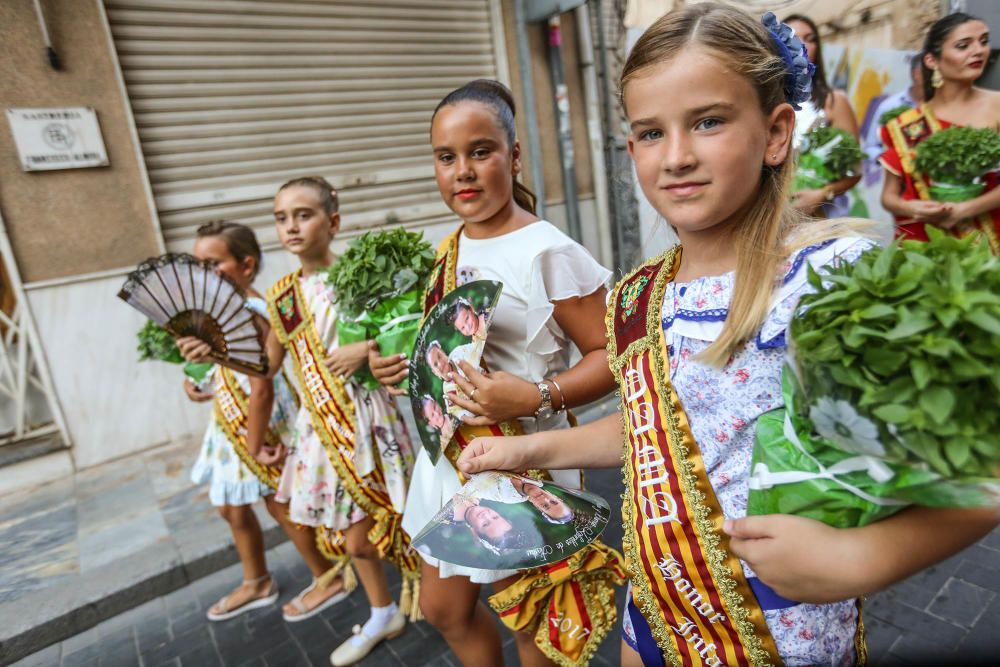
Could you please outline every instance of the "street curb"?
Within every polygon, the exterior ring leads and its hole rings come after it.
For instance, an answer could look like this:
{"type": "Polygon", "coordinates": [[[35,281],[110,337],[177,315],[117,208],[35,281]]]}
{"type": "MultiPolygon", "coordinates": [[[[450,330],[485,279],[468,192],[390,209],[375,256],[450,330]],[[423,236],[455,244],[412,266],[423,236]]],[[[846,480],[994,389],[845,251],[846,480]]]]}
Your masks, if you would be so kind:
{"type": "MultiPolygon", "coordinates": [[[[158,597],[165,595],[239,561],[232,540],[219,541],[198,553],[182,556],[176,545],[166,544],[153,546],[96,570],[81,581],[63,584],[27,595],[4,607],[4,618],[0,624],[0,665],[8,665],[20,659],[91,628],[104,621],[158,597]]],[[[288,540],[281,526],[275,525],[264,529],[265,548],[270,549],[288,540]]]]}

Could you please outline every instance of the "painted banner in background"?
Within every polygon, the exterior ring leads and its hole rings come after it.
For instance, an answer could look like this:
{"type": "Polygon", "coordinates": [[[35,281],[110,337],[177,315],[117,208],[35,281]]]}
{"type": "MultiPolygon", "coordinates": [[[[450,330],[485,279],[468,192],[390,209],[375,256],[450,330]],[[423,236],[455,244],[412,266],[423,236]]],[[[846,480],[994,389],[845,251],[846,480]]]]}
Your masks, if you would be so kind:
{"type": "Polygon", "coordinates": [[[889,49],[855,49],[835,44],[828,44],[823,47],[825,68],[831,85],[835,88],[845,91],[855,112],[860,131],[861,145],[866,155],[863,178],[854,191],[864,202],[872,219],[892,223],[892,216],[882,208],[880,200],[883,186],[883,170],[877,160],[880,149],[874,142],[878,142],[878,119],[875,112],[879,105],[886,97],[908,88],[911,84],[909,67],[909,59],[913,52],[889,49]]]}

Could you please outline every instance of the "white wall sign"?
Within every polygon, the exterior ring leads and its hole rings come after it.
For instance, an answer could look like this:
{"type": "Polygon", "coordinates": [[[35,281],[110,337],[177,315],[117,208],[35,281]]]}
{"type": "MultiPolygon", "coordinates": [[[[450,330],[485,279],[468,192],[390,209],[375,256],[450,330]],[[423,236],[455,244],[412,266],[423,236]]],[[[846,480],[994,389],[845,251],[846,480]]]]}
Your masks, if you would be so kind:
{"type": "Polygon", "coordinates": [[[87,107],[70,107],[66,108],[7,108],[7,116],[24,171],[34,171],[107,166],[109,163],[95,109],[87,107]]]}

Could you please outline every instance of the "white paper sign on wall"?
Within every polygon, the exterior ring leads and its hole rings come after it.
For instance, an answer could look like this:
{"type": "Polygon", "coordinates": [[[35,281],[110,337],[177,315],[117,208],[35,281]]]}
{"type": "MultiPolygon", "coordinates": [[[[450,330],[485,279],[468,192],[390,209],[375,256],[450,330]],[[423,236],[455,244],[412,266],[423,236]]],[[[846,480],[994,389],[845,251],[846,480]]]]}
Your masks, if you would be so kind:
{"type": "Polygon", "coordinates": [[[7,116],[24,171],[36,171],[107,166],[109,163],[95,109],[88,107],[66,107],[62,108],[7,108],[7,116]]]}

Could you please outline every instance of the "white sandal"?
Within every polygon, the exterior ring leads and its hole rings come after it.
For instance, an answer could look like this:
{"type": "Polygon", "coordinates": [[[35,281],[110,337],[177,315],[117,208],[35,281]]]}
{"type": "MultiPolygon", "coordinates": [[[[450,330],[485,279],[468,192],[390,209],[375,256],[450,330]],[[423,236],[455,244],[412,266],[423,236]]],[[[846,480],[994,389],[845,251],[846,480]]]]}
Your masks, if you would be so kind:
{"type": "Polygon", "coordinates": [[[267,593],[264,597],[254,598],[231,610],[216,613],[212,610],[219,607],[225,610],[232,595],[231,593],[223,597],[210,608],[206,615],[209,621],[222,621],[230,619],[252,610],[272,605],[276,602],[279,596],[278,587],[269,573],[252,580],[243,580],[242,585],[256,584],[268,579],[272,579],[267,593]]]}
{"type": "Polygon", "coordinates": [[[288,602],[298,613],[294,615],[290,615],[283,611],[283,619],[287,622],[291,623],[305,620],[340,602],[348,597],[351,592],[346,586],[340,591],[332,595],[328,598],[311,609],[304,603],[304,597],[319,586],[319,579],[314,578],[310,585],[288,602]]]}

